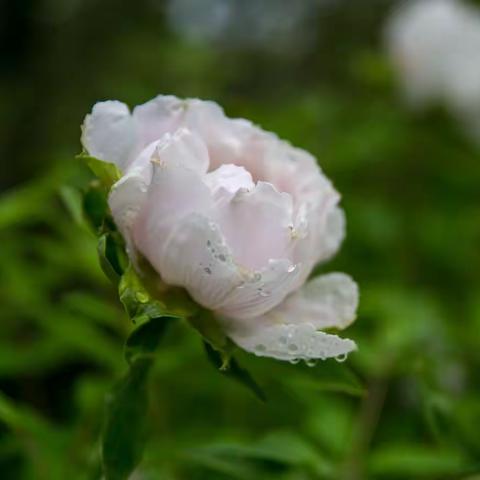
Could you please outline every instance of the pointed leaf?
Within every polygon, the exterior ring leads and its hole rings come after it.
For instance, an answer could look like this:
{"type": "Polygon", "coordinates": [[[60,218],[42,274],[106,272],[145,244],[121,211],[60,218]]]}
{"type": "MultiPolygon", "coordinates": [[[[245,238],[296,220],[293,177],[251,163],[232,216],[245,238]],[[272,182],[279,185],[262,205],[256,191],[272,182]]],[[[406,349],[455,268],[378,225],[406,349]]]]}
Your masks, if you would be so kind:
{"type": "Polygon", "coordinates": [[[140,325],[134,330],[126,341],[125,350],[125,358],[129,364],[133,364],[138,358],[145,357],[151,357],[157,348],[168,326],[175,318],[166,316],[164,317],[155,318],[140,325]]]}
{"type": "Polygon", "coordinates": [[[105,480],[125,480],[140,462],[145,444],[147,432],[146,414],[148,406],[147,386],[146,379],[151,366],[153,362],[152,358],[142,357],[137,359],[131,364],[128,372],[115,386],[107,398],[105,424],[102,437],[102,457],[105,480]]]}
{"type": "Polygon", "coordinates": [[[98,178],[104,187],[108,190],[110,190],[111,186],[118,181],[121,177],[121,172],[115,164],[104,161],[91,156],[85,153],[83,153],[76,156],[81,160],[85,162],[85,163],[96,177],[98,178]]]}
{"type": "Polygon", "coordinates": [[[121,277],[119,284],[119,297],[129,316],[135,323],[140,323],[149,319],[164,316],[167,311],[166,306],[161,302],[153,298],[143,284],[131,263],[121,277]]]}
{"type": "Polygon", "coordinates": [[[224,331],[210,311],[202,309],[195,315],[188,319],[189,323],[202,335],[203,339],[218,351],[231,351],[233,347],[233,344],[225,334],[224,331]]]}
{"type": "Polygon", "coordinates": [[[214,349],[209,343],[204,341],[204,345],[208,358],[214,366],[218,369],[221,374],[238,382],[246,387],[262,402],[266,402],[266,396],[262,390],[247,370],[243,369],[233,357],[229,356],[227,363],[224,355],[220,352],[214,349]]]}
{"type": "Polygon", "coordinates": [[[97,232],[102,231],[106,218],[109,214],[109,210],[106,192],[104,188],[103,189],[98,181],[95,181],[90,184],[83,197],[83,211],[87,220],[93,229],[97,232]]]}
{"type": "Polygon", "coordinates": [[[125,266],[127,262],[121,240],[118,235],[111,233],[106,233],[99,238],[97,249],[100,263],[102,269],[109,279],[115,284],[119,283],[121,277],[125,269],[125,266]]]}
{"type": "Polygon", "coordinates": [[[135,329],[127,340],[125,348],[125,356],[129,364],[129,369],[125,376],[115,385],[107,399],[105,421],[102,439],[102,457],[105,480],[126,480],[139,463],[143,453],[147,436],[147,427],[148,397],[147,384],[148,374],[154,361],[154,353],[173,317],[163,317],[149,320],[135,329]]]}

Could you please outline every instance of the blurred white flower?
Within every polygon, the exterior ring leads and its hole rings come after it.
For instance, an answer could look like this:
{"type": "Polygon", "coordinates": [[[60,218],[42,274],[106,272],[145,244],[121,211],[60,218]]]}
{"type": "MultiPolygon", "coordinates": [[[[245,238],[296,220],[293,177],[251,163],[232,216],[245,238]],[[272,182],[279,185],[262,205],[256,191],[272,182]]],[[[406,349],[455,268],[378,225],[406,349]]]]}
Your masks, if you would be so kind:
{"type": "Polygon", "coordinates": [[[459,0],[418,0],[404,3],[394,11],[387,25],[386,32],[387,47],[394,66],[397,71],[408,100],[414,105],[422,105],[430,103],[443,103],[465,123],[478,122],[480,118],[480,9],[459,0]]]}
{"type": "Polygon", "coordinates": [[[214,312],[230,338],[244,349],[259,355],[288,360],[325,358],[344,355],[356,348],[353,341],[322,332],[324,328],[344,328],[354,320],[358,301],[358,288],[349,276],[339,273],[324,275],[304,284],[315,265],[328,259],[336,252],[344,236],[344,214],[338,206],[339,195],[317,165],[314,157],[243,119],[229,119],[216,103],[196,99],[182,100],[172,96],[160,96],[130,111],[125,104],[115,101],[98,102],[83,124],[82,142],[89,154],[103,160],[115,163],[124,174],[111,190],[109,201],[113,216],[127,243],[130,255],[141,254],[148,260],[167,285],[184,287],[195,301],[214,312]]]}

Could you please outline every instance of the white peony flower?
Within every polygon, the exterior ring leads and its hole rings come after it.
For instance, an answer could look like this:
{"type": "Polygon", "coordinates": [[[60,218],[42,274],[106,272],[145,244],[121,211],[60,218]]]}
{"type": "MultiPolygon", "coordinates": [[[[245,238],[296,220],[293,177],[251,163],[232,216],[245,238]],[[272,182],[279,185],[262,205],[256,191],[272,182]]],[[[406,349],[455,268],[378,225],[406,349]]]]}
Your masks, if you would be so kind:
{"type": "Polygon", "coordinates": [[[442,102],[466,123],[477,122],[480,118],[480,9],[459,0],[418,0],[403,3],[393,14],[386,27],[386,40],[389,53],[408,99],[415,105],[436,102],[442,102]]]}
{"type": "Polygon", "coordinates": [[[314,157],[243,119],[229,119],[216,103],[194,99],[182,100],[172,96],[159,96],[130,112],[125,104],[115,101],[98,102],[83,124],[82,144],[91,156],[117,164],[124,176],[111,189],[109,203],[114,219],[125,239],[132,259],[138,253],[146,258],[167,285],[184,287],[195,301],[215,314],[229,337],[242,348],[255,354],[287,360],[312,359],[342,356],[355,349],[354,341],[322,332],[326,328],[343,329],[354,320],[358,301],[358,288],[349,276],[339,273],[324,275],[304,284],[315,265],[328,259],[336,252],[344,236],[344,214],[338,206],[339,195],[319,168],[314,157]]]}

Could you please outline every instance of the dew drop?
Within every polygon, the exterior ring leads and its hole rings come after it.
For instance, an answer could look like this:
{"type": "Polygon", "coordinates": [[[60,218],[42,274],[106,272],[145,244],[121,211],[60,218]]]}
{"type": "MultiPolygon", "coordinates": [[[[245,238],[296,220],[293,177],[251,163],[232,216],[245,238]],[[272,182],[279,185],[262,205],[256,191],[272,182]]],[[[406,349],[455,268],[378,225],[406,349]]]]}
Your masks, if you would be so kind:
{"type": "Polygon", "coordinates": [[[339,355],[335,357],[335,360],[340,363],[344,362],[347,358],[349,356],[345,353],[340,355],[339,355]]]}
{"type": "Polygon", "coordinates": [[[298,346],[295,344],[289,344],[288,347],[289,350],[292,351],[296,351],[298,350],[298,346]]]}
{"type": "Polygon", "coordinates": [[[294,272],[296,269],[296,265],[292,265],[288,267],[287,272],[290,273],[294,272]]]}
{"type": "Polygon", "coordinates": [[[209,240],[207,240],[207,246],[210,247],[211,247],[211,241],[209,240]]]}
{"type": "Polygon", "coordinates": [[[315,367],[318,362],[318,360],[316,359],[307,359],[306,358],[305,363],[308,367],[315,367]]]}
{"type": "Polygon", "coordinates": [[[298,358],[293,358],[289,360],[289,363],[294,364],[298,364],[300,361],[300,359],[298,358]]]}
{"type": "Polygon", "coordinates": [[[211,269],[209,267],[205,267],[204,270],[205,273],[210,274],[212,273],[211,269]]]}
{"type": "Polygon", "coordinates": [[[266,349],[265,345],[261,344],[259,344],[255,346],[255,350],[259,352],[265,352],[266,350],[266,349]]]}
{"type": "Polygon", "coordinates": [[[256,272],[253,277],[253,280],[256,281],[260,281],[262,278],[261,274],[258,272],[256,272]]]}
{"type": "Polygon", "coordinates": [[[219,260],[223,262],[227,261],[226,260],[226,256],[223,254],[219,254],[218,257],[219,260]]]}
{"type": "Polygon", "coordinates": [[[281,336],[280,338],[279,336],[279,342],[284,345],[287,343],[287,338],[285,336],[281,336]]]}

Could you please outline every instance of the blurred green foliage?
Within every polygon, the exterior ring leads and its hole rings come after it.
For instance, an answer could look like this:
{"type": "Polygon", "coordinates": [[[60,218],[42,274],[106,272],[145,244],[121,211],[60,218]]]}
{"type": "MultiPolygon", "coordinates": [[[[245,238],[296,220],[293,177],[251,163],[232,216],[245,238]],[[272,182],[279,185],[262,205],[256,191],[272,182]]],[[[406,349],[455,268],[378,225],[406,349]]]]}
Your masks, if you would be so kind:
{"type": "Polygon", "coordinates": [[[217,374],[207,361],[200,337],[182,321],[174,323],[163,340],[153,367],[148,418],[149,441],[143,462],[132,478],[137,480],[256,479],[304,480],[317,479],[480,479],[480,193],[480,151],[442,109],[413,114],[402,105],[381,48],[381,26],[391,2],[322,2],[314,17],[314,42],[294,55],[183,37],[169,27],[165,2],[143,2],[26,0],[7,2],[0,7],[1,48],[0,73],[0,150],[4,191],[0,199],[0,470],[2,480],[100,479],[99,434],[102,427],[105,395],[127,369],[122,347],[132,327],[117,298],[117,293],[99,267],[95,237],[86,226],[79,206],[80,192],[88,183],[89,173],[73,156],[79,152],[79,123],[95,101],[112,97],[136,105],[160,93],[214,99],[223,105],[230,116],[244,116],[313,153],[342,194],[348,221],[348,237],[335,261],[316,270],[350,272],[362,288],[358,322],[348,332],[360,347],[342,366],[331,359],[312,368],[239,354],[239,358],[265,390],[268,400],[264,405],[243,387],[217,374]]]}

